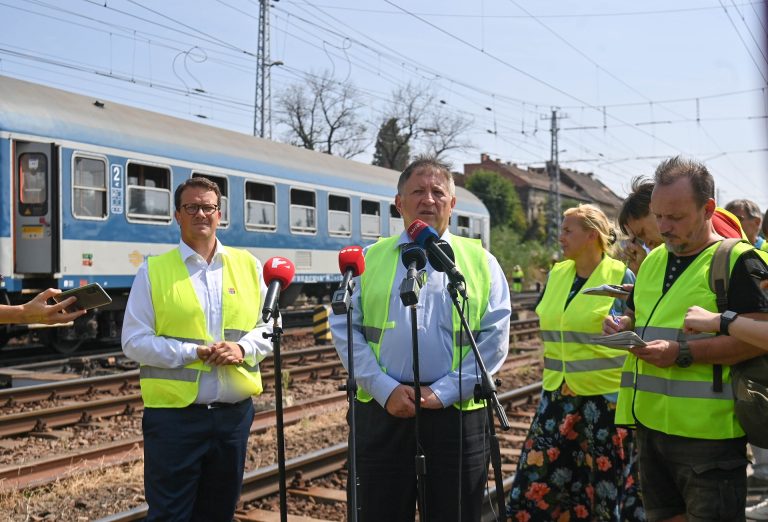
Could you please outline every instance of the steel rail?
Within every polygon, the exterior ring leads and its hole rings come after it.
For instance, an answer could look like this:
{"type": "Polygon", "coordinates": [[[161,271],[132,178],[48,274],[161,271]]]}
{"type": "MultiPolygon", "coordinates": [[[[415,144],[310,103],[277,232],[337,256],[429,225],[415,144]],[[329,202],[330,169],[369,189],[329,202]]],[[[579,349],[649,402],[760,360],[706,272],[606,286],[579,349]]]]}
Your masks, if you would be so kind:
{"type": "MultiPolygon", "coordinates": [[[[343,468],[347,455],[347,443],[341,443],[331,447],[316,451],[303,456],[287,460],[286,465],[286,470],[295,476],[300,475],[302,479],[311,479],[327,475],[343,468]]],[[[278,471],[277,464],[257,469],[245,474],[241,502],[249,502],[278,493],[278,471]]],[[[499,394],[499,401],[506,405],[526,404],[532,401],[533,396],[540,392],[542,388],[542,383],[538,382],[499,394]]],[[[99,519],[94,522],[128,522],[146,517],[147,506],[144,504],[130,510],[99,519]]],[[[487,507],[489,498],[494,498],[496,493],[495,487],[488,487],[484,504],[482,521],[496,520],[493,516],[493,507],[487,507]]],[[[512,477],[508,477],[504,482],[505,492],[511,485],[512,477]]],[[[237,513],[243,516],[243,520],[247,520],[247,510],[242,510],[237,513]]]]}

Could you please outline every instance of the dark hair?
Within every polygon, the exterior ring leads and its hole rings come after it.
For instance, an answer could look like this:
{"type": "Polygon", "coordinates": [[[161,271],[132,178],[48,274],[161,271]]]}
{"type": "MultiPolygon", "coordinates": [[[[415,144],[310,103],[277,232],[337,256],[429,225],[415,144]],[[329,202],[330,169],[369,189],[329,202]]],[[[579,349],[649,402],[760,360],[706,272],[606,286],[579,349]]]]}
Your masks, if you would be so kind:
{"type": "Polygon", "coordinates": [[[650,213],[650,206],[651,196],[654,186],[654,182],[647,178],[639,176],[632,179],[631,191],[622,203],[618,218],[618,222],[621,230],[624,234],[629,235],[627,227],[629,219],[642,219],[650,213]]]}
{"type": "Polygon", "coordinates": [[[725,209],[732,213],[740,209],[744,211],[748,218],[757,218],[762,219],[762,214],[757,204],[751,200],[745,199],[737,199],[729,202],[725,207],[725,209]]]}
{"type": "Polygon", "coordinates": [[[689,179],[693,192],[694,200],[700,207],[704,206],[709,199],[714,199],[715,195],[715,188],[714,179],[704,164],[693,160],[682,158],[680,155],[675,157],[665,160],[657,167],[654,178],[654,181],[657,186],[669,186],[684,177],[689,179]]]}
{"type": "Polygon", "coordinates": [[[181,204],[181,195],[186,188],[195,187],[206,189],[215,193],[217,200],[217,206],[220,206],[221,193],[218,185],[214,182],[204,177],[192,177],[181,183],[176,189],[174,195],[175,210],[179,211],[181,204]]]}
{"type": "Polygon", "coordinates": [[[455,185],[452,173],[450,169],[450,165],[433,156],[418,156],[404,169],[399,178],[397,186],[397,191],[400,195],[405,184],[414,173],[422,169],[431,169],[441,173],[446,179],[448,183],[451,196],[455,195],[455,185]]]}

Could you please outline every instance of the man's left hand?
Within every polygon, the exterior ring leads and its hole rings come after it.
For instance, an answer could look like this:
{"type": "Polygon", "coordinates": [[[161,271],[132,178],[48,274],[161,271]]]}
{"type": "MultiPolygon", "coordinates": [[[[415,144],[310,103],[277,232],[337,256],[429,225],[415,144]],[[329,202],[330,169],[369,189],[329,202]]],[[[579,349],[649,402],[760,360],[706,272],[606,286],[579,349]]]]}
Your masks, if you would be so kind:
{"type": "Polygon", "coordinates": [[[205,362],[213,366],[235,365],[243,362],[244,353],[239,344],[232,342],[220,341],[210,345],[211,353],[207,358],[205,362]]]}
{"type": "Polygon", "coordinates": [[[639,358],[658,367],[665,368],[674,365],[678,355],[679,349],[677,343],[664,340],[654,340],[647,343],[646,347],[634,347],[629,351],[639,358]]]}

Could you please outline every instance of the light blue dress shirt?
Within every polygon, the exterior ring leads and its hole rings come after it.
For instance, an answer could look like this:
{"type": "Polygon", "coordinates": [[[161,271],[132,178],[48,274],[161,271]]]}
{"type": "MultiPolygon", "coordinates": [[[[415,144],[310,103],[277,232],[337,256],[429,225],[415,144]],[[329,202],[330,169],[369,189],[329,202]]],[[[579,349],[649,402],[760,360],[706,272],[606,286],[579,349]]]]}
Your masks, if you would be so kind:
{"type": "MultiPolygon", "coordinates": [[[[450,370],[453,354],[452,331],[452,316],[453,304],[447,288],[448,277],[427,264],[427,277],[416,306],[418,337],[420,383],[428,385],[446,407],[472,396],[475,383],[479,381],[475,357],[471,352],[461,365],[461,395],[459,372],[450,370]]],[[[360,277],[355,278],[355,289],[352,295],[353,351],[355,376],[358,386],[364,388],[382,407],[399,383],[413,383],[413,356],[411,308],[403,306],[399,293],[399,287],[406,274],[407,268],[400,262],[397,267],[390,299],[389,320],[395,323],[395,328],[385,330],[381,344],[380,365],[362,333],[362,318],[360,298],[360,277]]],[[[495,257],[487,252],[491,283],[487,309],[482,319],[476,341],[486,369],[492,374],[500,368],[507,356],[509,347],[510,295],[507,281],[495,257]]],[[[331,315],[331,329],[337,352],[348,370],[348,349],[346,315],[331,315]]],[[[398,245],[411,242],[404,231],[399,238],[398,245]]],[[[478,306],[477,300],[468,300],[467,307],[478,306]]],[[[451,243],[451,234],[446,231],[442,238],[451,243]]]]}

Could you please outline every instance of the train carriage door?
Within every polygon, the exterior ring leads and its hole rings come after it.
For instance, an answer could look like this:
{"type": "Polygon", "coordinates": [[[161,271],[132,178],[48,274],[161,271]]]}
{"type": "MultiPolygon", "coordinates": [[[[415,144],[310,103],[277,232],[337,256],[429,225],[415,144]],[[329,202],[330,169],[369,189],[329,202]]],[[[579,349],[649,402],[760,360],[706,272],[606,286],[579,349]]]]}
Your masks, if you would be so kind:
{"type": "Polygon", "coordinates": [[[56,244],[58,234],[57,219],[58,192],[56,176],[56,147],[52,144],[21,142],[16,141],[15,146],[14,171],[15,205],[14,225],[15,253],[14,269],[16,273],[50,274],[56,271],[58,254],[56,244]]]}

